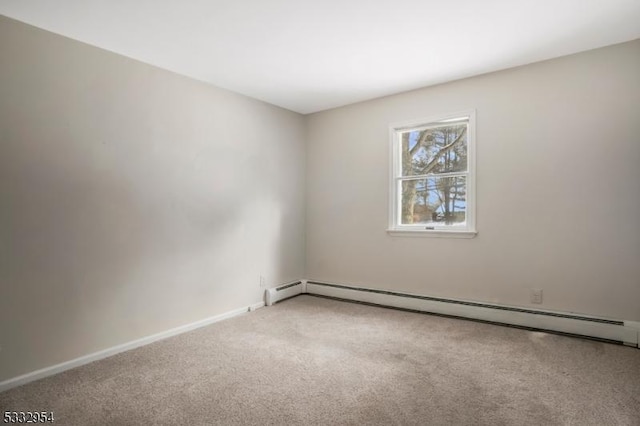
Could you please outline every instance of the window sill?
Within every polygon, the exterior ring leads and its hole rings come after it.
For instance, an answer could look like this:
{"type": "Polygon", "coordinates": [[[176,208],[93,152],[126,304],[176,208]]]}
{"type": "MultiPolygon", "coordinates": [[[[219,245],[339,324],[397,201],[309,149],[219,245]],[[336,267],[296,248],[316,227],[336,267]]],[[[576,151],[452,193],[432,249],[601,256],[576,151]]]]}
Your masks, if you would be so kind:
{"type": "Polygon", "coordinates": [[[431,230],[389,229],[388,228],[387,233],[392,236],[411,237],[421,237],[444,238],[455,238],[468,239],[473,238],[477,235],[477,231],[465,231],[443,230],[431,230]]]}

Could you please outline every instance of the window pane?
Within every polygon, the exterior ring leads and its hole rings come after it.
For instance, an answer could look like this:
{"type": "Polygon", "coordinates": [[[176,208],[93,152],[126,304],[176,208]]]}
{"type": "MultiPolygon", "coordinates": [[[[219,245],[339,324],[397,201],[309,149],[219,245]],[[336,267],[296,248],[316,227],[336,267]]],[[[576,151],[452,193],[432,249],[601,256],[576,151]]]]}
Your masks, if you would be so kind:
{"type": "Polygon", "coordinates": [[[466,177],[462,176],[406,180],[401,181],[402,190],[401,197],[401,224],[421,224],[427,226],[452,225],[465,225],[466,217],[466,177]]]}
{"type": "Polygon", "coordinates": [[[439,127],[400,133],[401,143],[402,175],[406,176],[456,172],[462,172],[467,171],[467,123],[457,123],[439,127]]]}

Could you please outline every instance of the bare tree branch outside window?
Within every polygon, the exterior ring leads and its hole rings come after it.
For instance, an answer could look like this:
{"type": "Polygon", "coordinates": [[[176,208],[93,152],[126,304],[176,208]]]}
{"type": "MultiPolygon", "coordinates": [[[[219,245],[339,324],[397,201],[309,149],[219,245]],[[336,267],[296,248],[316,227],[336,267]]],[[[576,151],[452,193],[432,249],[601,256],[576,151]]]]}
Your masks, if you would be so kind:
{"type": "Polygon", "coordinates": [[[400,136],[401,154],[401,224],[444,224],[449,225],[464,224],[466,217],[466,186],[467,158],[467,124],[458,122],[449,125],[431,126],[425,129],[402,132],[400,136]]]}

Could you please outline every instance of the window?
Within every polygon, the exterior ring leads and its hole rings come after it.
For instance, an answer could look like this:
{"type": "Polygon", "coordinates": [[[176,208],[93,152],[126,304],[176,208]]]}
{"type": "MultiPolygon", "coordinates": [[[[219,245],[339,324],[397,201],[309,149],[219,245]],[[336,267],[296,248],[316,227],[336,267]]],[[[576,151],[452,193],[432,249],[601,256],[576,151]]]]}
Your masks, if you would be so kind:
{"type": "Polygon", "coordinates": [[[390,205],[390,224],[389,233],[397,235],[417,235],[471,238],[476,234],[475,223],[475,112],[471,111],[391,126],[392,154],[390,205]]]}

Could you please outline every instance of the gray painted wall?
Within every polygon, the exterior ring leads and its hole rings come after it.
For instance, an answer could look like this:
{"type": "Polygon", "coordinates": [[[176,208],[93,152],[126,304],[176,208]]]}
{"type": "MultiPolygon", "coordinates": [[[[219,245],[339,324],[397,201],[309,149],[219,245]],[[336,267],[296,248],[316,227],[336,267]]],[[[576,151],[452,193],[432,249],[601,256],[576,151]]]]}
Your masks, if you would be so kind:
{"type": "Polygon", "coordinates": [[[0,320],[0,381],[9,378],[263,300],[259,275],[264,273],[270,286],[304,276],[304,117],[297,114],[0,17],[0,320]]]}
{"type": "Polygon", "coordinates": [[[529,288],[543,288],[545,303],[533,307],[613,317],[640,321],[640,40],[567,57],[410,92],[314,114],[308,117],[307,226],[307,278],[436,296],[529,306],[529,288]],[[477,237],[469,240],[388,236],[389,124],[471,109],[477,110],[477,237]]]}

